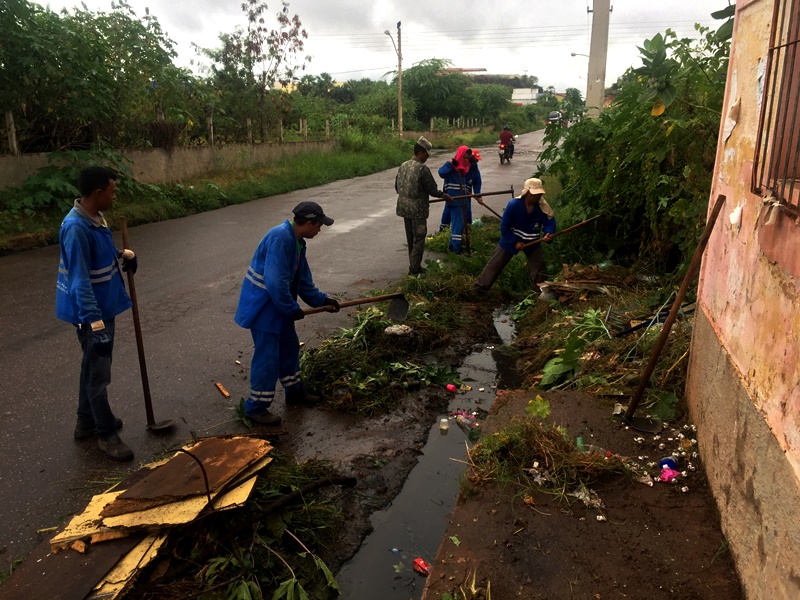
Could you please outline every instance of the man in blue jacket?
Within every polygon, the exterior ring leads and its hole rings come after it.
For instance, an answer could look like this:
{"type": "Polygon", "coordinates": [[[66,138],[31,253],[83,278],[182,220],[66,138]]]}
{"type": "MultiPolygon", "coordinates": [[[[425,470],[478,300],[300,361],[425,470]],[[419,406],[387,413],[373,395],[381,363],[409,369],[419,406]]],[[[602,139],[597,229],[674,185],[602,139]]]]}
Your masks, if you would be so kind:
{"type": "Polygon", "coordinates": [[[306,257],[306,239],[312,239],[320,232],[322,225],[331,226],[335,220],[325,215],[319,204],[307,201],[299,204],[293,209],[294,219],[273,228],[264,236],[257,248],[244,278],[234,321],[240,326],[250,330],[254,343],[254,352],[251,363],[249,398],[245,401],[245,416],[253,422],[265,425],[279,425],[282,417],[268,411],[275,397],[276,382],[280,378],[287,404],[311,405],[321,401],[319,397],[307,393],[300,376],[299,342],[294,323],[305,316],[297,301],[298,296],[311,307],[330,305],[336,313],[339,309],[339,303],[315,287],[306,257]]]}
{"type": "Polygon", "coordinates": [[[501,222],[501,238],[490,259],[474,285],[475,290],[479,292],[487,292],[516,253],[522,250],[527,258],[530,283],[533,291],[539,291],[538,281],[539,273],[545,269],[543,253],[540,243],[526,248],[522,246],[541,237],[544,242],[550,242],[556,230],[556,223],[552,209],[543,197],[544,191],[541,180],[534,178],[526,180],[520,197],[512,199],[505,208],[501,222]]]}
{"type": "Polygon", "coordinates": [[[117,432],[123,422],[116,418],[109,405],[107,391],[111,378],[111,368],[116,316],[131,307],[131,301],[125,289],[120,269],[135,272],[137,267],[137,259],[131,249],[117,250],[102,212],[111,208],[115,195],[117,177],[115,171],[94,165],[81,171],[78,180],[78,188],[81,195],[63,221],[59,232],[60,256],[56,295],[56,317],[75,325],[83,354],[80,377],[77,417],[74,438],[80,440],[97,435],[99,448],[113,460],[125,461],[133,459],[133,452],[120,438],[117,432]]]}

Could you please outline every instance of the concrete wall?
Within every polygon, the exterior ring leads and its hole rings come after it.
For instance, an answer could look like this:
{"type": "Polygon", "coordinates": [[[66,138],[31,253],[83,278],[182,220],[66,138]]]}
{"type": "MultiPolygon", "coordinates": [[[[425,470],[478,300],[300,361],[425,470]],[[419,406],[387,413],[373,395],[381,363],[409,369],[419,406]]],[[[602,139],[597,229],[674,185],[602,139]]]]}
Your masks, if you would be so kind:
{"type": "MultiPolygon", "coordinates": [[[[320,141],[255,144],[234,144],[219,146],[180,146],[170,151],[159,148],[121,151],[132,161],[134,175],[139,181],[156,184],[180,182],[227,170],[241,169],[276,160],[282,156],[314,151],[328,152],[335,148],[335,141],[320,141]]],[[[47,153],[32,153],[19,156],[0,155],[0,188],[19,186],[27,177],[36,173],[38,169],[48,165],[47,153]]],[[[441,133],[425,131],[421,132],[404,131],[404,139],[415,140],[423,136],[435,143],[441,133]]],[[[461,134],[480,131],[479,127],[455,129],[451,134],[461,134]]]]}
{"type": "Polygon", "coordinates": [[[792,518],[800,501],[800,278],[800,227],[781,210],[769,210],[766,200],[749,192],[774,0],[740,0],[738,4],[710,207],[721,193],[728,198],[710,239],[701,270],[698,300],[701,310],[693,339],[687,394],[690,411],[698,425],[701,450],[721,515],[723,530],[729,540],[749,598],[800,598],[800,569],[796,558],[800,553],[797,519],[792,518]]]}
{"type": "MultiPolygon", "coordinates": [[[[332,151],[335,145],[333,141],[312,142],[249,144],[235,144],[220,146],[185,146],[177,147],[170,151],[161,148],[122,151],[132,162],[134,175],[139,181],[150,183],[173,183],[231,169],[240,169],[275,160],[284,155],[290,155],[312,151],[332,151]]],[[[47,165],[47,153],[24,154],[20,157],[0,156],[0,188],[18,186],[30,175],[34,174],[40,168],[47,165]]]]}
{"type": "Polygon", "coordinates": [[[795,600],[800,597],[800,530],[797,513],[800,485],[776,438],[748,392],[744,375],[735,367],[704,309],[698,313],[695,319],[689,370],[688,388],[692,391],[692,416],[697,427],[698,447],[720,511],[722,529],[730,544],[746,595],[751,599],[778,600],[795,600]]]}

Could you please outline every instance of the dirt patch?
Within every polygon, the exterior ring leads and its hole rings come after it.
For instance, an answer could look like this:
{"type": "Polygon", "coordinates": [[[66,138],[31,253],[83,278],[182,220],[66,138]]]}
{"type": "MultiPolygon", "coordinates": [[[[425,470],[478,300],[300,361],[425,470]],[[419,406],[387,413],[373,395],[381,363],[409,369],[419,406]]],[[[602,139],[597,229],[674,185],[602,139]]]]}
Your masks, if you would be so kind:
{"type": "MultiPolygon", "coordinates": [[[[592,487],[603,502],[603,508],[589,508],[573,497],[569,505],[552,493],[536,492],[526,502],[519,486],[497,483],[481,486],[476,495],[460,501],[452,516],[423,594],[423,600],[446,598],[488,598],[487,587],[494,598],[641,598],[735,600],[744,597],[725,541],[719,528],[716,508],[697,461],[689,447],[692,429],[688,423],[666,428],[658,438],[631,430],[611,416],[611,404],[580,392],[552,392],[541,395],[550,402],[552,421],[565,427],[572,437],[582,436],[587,443],[633,458],[653,475],[659,474],[658,460],[676,450],[679,468],[687,470],[678,483],[656,483],[651,487],[623,477],[592,487]]],[[[485,433],[496,432],[523,415],[533,392],[500,392],[485,426],[485,433]]]]}

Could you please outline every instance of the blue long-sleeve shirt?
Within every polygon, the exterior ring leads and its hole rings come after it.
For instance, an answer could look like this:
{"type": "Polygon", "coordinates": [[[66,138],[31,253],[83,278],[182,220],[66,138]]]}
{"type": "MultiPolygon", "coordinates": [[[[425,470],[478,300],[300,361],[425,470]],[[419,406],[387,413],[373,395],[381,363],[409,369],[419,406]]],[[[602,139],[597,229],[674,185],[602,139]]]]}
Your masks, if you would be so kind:
{"type": "Polygon", "coordinates": [[[499,244],[502,248],[513,255],[517,253],[515,246],[517,242],[527,243],[536,240],[544,233],[554,234],[556,230],[556,221],[554,217],[550,218],[543,212],[539,206],[535,205],[529,214],[522,198],[513,198],[507,205],[501,221],[501,237],[499,244]]]}
{"type": "Polygon", "coordinates": [[[95,221],[77,202],[63,220],[59,231],[60,261],[56,288],[56,316],[60,319],[76,325],[87,324],[115,317],[132,306],[131,301],[125,289],[118,262],[119,251],[115,248],[112,235],[101,214],[100,221],[95,221]]]}
{"type": "Polygon", "coordinates": [[[234,320],[240,327],[272,333],[280,333],[283,320],[290,318],[300,307],[297,301],[298,294],[309,306],[316,307],[323,305],[327,295],[315,287],[306,257],[306,240],[297,241],[292,223],[287,220],[283,224],[273,228],[263,237],[256,250],[245,275],[234,320]]]}
{"type": "Polygon", "coordinates": [[[482,178],[477,163],[472,163],[466,176],[462,176],[453,166],[450,160],[441,166],[438,171],[439,176],[444,180],[443,192],[451,196],[457,196],[467,194],[480,194],[482,187],[482,178]]]}

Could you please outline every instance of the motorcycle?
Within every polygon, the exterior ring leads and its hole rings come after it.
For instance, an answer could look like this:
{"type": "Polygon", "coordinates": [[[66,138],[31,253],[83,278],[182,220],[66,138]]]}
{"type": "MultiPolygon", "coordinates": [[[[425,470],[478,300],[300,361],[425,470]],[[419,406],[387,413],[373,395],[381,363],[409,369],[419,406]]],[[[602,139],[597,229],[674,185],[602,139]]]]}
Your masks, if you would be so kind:
{"type": "Polygon", "coordinates": [[[505,163],[510,163],[512,156],[512,145],[506,145],[501,143],[499,146],[498,151],[499,156],[501,165],[505,163]]]}

